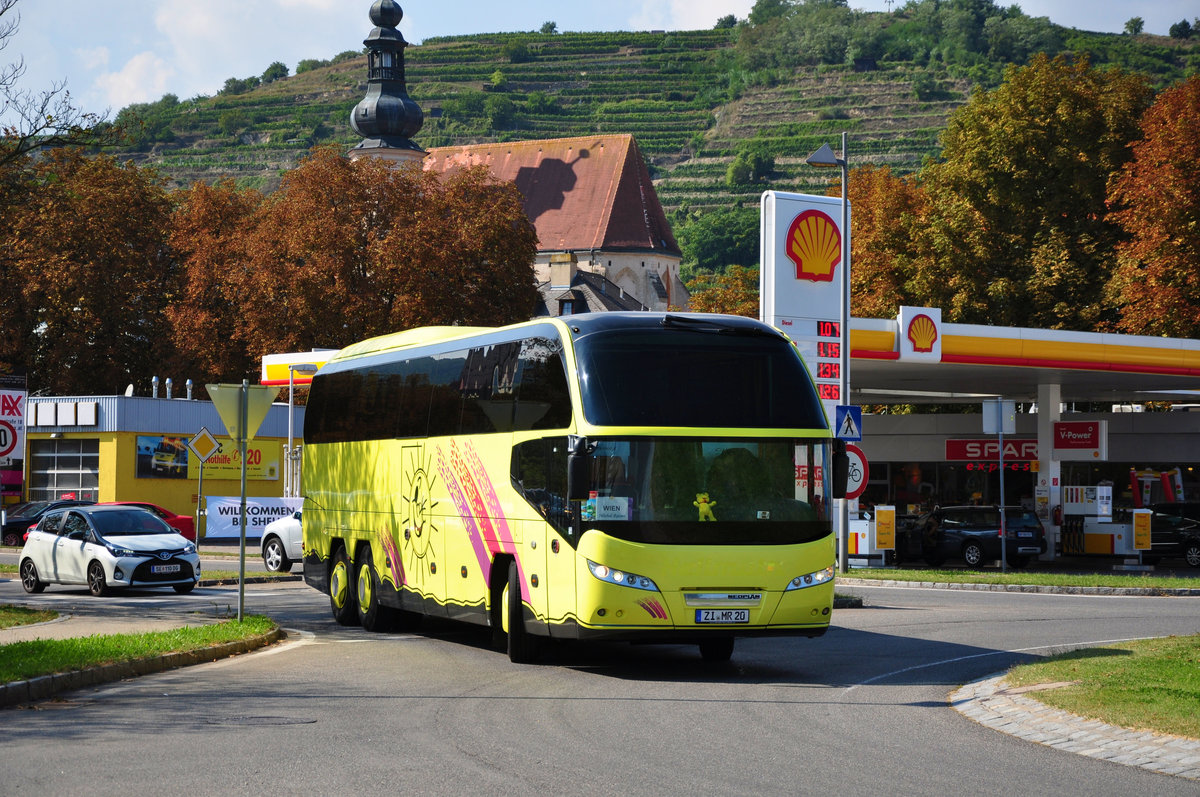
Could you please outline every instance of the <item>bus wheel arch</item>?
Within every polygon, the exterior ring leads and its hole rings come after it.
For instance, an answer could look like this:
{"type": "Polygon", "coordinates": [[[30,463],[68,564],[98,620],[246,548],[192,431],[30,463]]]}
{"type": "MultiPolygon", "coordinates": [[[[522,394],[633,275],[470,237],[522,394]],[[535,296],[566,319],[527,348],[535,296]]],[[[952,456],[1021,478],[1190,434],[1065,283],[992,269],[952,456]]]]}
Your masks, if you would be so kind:
{"type": "Polygon", "coordinates": [[[353,566],[344,545],[340,542],[335,542],[330,561],[329,584],[329,593],[331,609],[334,620],[339,624],[345,626],[357,625],[359,621],[356,598],[356,589],[353,566]]]}
{"type": "Polygon", "coordinates": [[[506,623],[507,652],[511,661],[515,663],[531,663],[537,660],[541,640],[528,632],[524,623],[524,612],[521,596],[519,567],[516,559],[511,559],[508,564],[508,575],[502,595],[503,610],[506,623]]]}
{"type": "Polygon", "coordinates": [[[498,555],[492,560],[489,577],[489,603],[488,607],[489,619],[492,629],[492,636],[493,646],[499,650],[507,650],[507,635],[506,630],[507,622],[505,613],[504,592],[507,585],[509,565],[513,560],[511,556],[505,555],[498,555]]]}

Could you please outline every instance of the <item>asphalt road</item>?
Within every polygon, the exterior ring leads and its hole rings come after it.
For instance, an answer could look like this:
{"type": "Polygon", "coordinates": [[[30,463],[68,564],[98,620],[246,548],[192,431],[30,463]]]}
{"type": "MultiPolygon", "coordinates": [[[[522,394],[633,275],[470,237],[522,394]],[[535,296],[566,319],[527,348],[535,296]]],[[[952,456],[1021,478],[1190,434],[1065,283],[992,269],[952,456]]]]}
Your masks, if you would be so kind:
{"type": "MultiPolygon", "coordinates": [[[[959,685],[1060,648],[1142,637],[1200,632],[1200,599],[1061,596],[841,586],[838,591],[865,596],[865,608],[836,611],[833,628],[823,639],[740,640],[731,664],[706,665],[689,646],[558,645],[540,666],[515,665],[489,647],[487,631],[432,622],[419,634],[376,635],[333,625],[325,597],[296,582],[247,587],[247,611],[269,614],[295,632],[288,643],[260,653],[75,693],[33,708],[0,710],[0,794],[332,794],[404,791],[422,794],[981,794],[1196,795],[1197,783],[1041,747],[977,725],[947,706],[947,695],[959,685]]],[[[103,600],[109,615],[222,612],[237,590],[201,588],[186,597],[154,590],[103,600]]],[[[0,583],[0,600],[95,612],[96,601],[82,591],[51,587],[41,596],[25,596],[16,580],[0,583]]]]}

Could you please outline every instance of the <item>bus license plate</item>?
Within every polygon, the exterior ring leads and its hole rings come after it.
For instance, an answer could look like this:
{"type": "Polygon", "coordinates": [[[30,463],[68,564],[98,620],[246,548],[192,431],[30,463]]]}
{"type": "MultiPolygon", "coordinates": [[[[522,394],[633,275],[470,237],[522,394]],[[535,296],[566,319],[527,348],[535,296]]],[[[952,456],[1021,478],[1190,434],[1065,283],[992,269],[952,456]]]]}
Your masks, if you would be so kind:
{"type": "Polygon", "coordinates": [[[151,570],[152,573],[157,574],[178,573],[180,570],[180,564],[168,564],[166,565],[152,565],[151,570]]]}
{"type": "Polygon", "coordinates": [[[749,609],[697,609],[695,621],[698,624],[732,624],[749,622],[749,609]]]}

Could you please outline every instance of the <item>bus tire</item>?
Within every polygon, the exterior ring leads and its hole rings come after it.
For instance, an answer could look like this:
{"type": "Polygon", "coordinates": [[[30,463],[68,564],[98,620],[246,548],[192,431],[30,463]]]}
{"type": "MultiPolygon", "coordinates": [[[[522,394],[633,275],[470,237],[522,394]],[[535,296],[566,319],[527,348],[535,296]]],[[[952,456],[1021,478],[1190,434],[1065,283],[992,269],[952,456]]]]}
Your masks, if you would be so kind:
{"type": "Polygon", "coordinates": [[[374,567],[369,550],[360,552],[361,564],[357,567],[356,582],[356,607],[359,624],[366,630],[372,632],[384,632],[392,630],[394,610],[380,603],[380,590],[381,584],[374,567]]]}
{"type": "Polygon", "coordinates": [[[519,569],[517,561],[511,560],[508,569],[508,579],[502,594],[504,615],[506,619],[507,651],[510,660],[515,663],[531,663],[537,659],[537,640],[525,630],[521,597],[519,569]]]}
{"type": "Polygon", "coordinates": [[[340,625],[351,626],[358,624],[359,620],[355,597],[355,588],[352,567],[344,547],[340,547],[335,550],[330,571],[329,584],[330,605],[334,620],[340,625]]]}

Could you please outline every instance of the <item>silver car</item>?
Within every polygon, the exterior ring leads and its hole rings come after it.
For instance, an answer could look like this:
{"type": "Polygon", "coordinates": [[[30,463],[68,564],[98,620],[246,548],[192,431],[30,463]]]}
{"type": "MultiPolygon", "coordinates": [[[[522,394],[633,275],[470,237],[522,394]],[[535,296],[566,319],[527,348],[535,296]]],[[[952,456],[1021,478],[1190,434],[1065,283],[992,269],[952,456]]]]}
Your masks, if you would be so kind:
{"type": "Polygon", "coordinates": [[[23,588],[29,593],[40,593],[49,583],[86,585],[94,596],[105,596],[114,587],[147,587],[170,586],[180,593],[191,592],[202,574],[196,546],[151,512],[140,508],[117,505],[94,505],[58,509],[46,513],[28,535],[21,552],[19,569],[23,588]]]}

